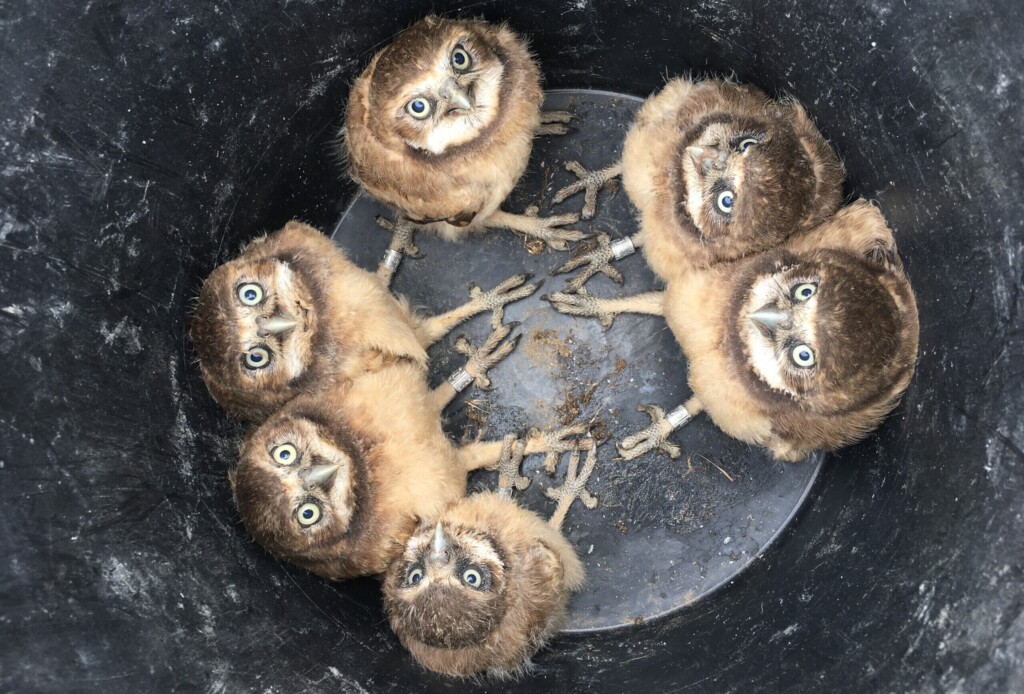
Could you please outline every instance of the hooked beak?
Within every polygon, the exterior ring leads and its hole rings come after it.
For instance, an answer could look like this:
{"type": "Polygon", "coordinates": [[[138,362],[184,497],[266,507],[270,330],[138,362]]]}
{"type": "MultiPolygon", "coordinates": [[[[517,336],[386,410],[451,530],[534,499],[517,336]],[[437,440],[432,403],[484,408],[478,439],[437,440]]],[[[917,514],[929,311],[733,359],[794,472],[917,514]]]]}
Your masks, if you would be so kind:
{"type": "Polygon", "coordinates": [[[294,328],[298,324],[296,320],[287,317],[281,314],[277,314],[270,318],[260,322],[258,333],[259,337],[266,337],[272,334],[278,334],[294,328]]]}
{"type": "Polygon", "coordinates": [[[460,109],[466,111],[472,110],[474,105],[465,90],[460,87],[452,80],[448,80],[440,92],[443,98],[456,109],[460,109]]]}
{"type": "Polygon", "coordinates": [[[450,556],[447,550],[448,542],[441,525],[439,521],[436,526],[431,546],[431,551],[427,558],[427,563],[443,566],[449,563],[450,556]]]}
{"type": "Polygon", "coordinates": [[[687,146],[686,151],[697,168],[702,169],[705,173],[710,171],[711,169],[724,170],[729,153],[728,150],[722,149],[715,147],[687,146]]]}
{"type": "Polygon", "coordinates": [[[773,334],[779,327],[786,328],[791,326],[792,318],[792,314],[786,311],[779,310],[776,304],[772,303],[764,306],[752,313],[748,313],[748,318],[767,330],[773,334]]]}
{"type": "Polygon", "coordinates": [[[305,478],[306,486],[317,486],[325,488],[331,483],[339,467],[337,464],[319,464],[312,467],[305,478]]]}

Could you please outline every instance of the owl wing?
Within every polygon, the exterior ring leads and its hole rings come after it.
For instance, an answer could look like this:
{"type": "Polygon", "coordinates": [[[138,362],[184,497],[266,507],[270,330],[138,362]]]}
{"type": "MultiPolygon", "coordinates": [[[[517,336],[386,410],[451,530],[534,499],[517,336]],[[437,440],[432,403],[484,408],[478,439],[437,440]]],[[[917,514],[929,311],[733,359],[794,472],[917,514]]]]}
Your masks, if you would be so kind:
{"type": "Polygon", "coordinates": [[[842,163],[836,154],[806,113],[804,109],[795,99],[787,98],[780,101],[777,105],[781,118],[789,120],[815,172],[816,186],[813,202],[805,213],[802,224],[803,228],[810,228],[825,220],[837,210],[842,202],[842,184],[845,177],[845,171],[842,163]]]}
{"type": "Polygon", "coordinates": [[[814,228],[797,232],[786,241],[785,247],[798,253],[824,249],[841,250],[865,259],[887,271],[902,271],[902,265],[897,252],[894,237],[879,209],[864,199],[859,199],[839,210],[832,218],[814,228]]]}

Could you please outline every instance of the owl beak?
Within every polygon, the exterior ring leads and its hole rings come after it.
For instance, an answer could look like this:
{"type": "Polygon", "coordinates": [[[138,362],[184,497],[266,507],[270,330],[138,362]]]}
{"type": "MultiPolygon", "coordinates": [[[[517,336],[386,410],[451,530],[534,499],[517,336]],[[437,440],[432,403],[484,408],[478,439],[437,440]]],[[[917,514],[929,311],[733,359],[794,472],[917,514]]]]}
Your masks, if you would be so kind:
{"type": "Polygon", "coordinates": [[[272,334],[278,334],[294,328],[297,324],[296,320],[278,314],[259,323],[259,329],[257,334],[261,337],[266,337],[272,334]]]}
{"type": "Polygon", "coordinates": [[[435,530],[431,547],[431,551],[427,558],[428,563],[441,566],[448,564],[450,557],[447,550],[448,542],[444,532],[440,523],[435,526],[435,530]]]}
{"type": "Polygon", "coordinates": [[[791,327],[792,323],[792,314],[786,311],[779,310],[776,304],[772,303],[764,306],[752,313],[748,313],[748,317],[760,327],[772,334],[778,329],[791,327]]]}
{"type": "Polygon", "coordinates": [[[728,150],[720,149],[713,147],[689,146],[685,149],[697,169],[701,170],[705,173],[709,173],[712,169],[724,171],[729,154],[728,150]]]}
{"type": "Polygon", "coordinates": [[[472,110],[474,105],[465,90],[458,86],[453,80],[449,80],[441,90],[440,95],[455,109],[460,109],[466,111],[472,110]]]}
{"type": "Polygon", "coordinates": [[[324,488],[329,486],[338,470],[339,466],[336,464],[320,464],[312,467],[305,478],[306,486],[316,486],[324,488]]]}

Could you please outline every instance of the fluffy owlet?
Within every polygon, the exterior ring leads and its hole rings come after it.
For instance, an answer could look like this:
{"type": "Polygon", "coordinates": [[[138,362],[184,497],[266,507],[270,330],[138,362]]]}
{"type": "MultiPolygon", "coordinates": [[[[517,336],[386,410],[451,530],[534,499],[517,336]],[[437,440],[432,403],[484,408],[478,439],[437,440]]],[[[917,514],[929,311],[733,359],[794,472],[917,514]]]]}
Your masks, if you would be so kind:
{"type": "MultiPolygon", "coordinates": [[[[388,568],[384,581],[384,596],[391,626],[415,659],[429,670],[452,676],[472,676],[486,673],[500,677],[514,676],[529,667],[530,659],[565,622],[567,600],[584,582],[584,569],[573,548],[558,530],[573,499],[581,498],[590,509],[598,503],[584,488],[596,462],[596,448],[591,446],[584,469],[577,475],[580,451],[573,451],[565,484],[547,495],[560,501],[549,523],[500,494],[484,493],[465,498],[445,509],[439,518],[420,524],[388,568]]],[[[508,458],[507,447],[501,458],[508,458]]]]}
{"type": "Polygon", "coordinates": [[[278,231],[249,243],[239,257],[217,268],[203,283],[189,333],[197,353],[202,376],[215,400],[233,416],[260,422],[295,395],[319,391],[341,378],[348,378],[397,360],[408,360],[425,369],[426,348],[468,317],[524,297],[536,288],[525,284],[526,276],[516,276],[487,292],[474,289],[468,304],[436,317],[413,316],[405,302],[394,297],[378,277],[355,266],[336,245],[313,227],[293,221],[278,231]]]}
{"type": "Polygon", "coordinates": [[[796,231],[810,228],[828,218],[841,204],[844,172],[839,160],[798,102],[792,99],[772,100],[755,87],[718,80],[695,81],[678,77],[645,101],[626,137],[621,164],[590,175],[574,162],[570,163],[584,179],[558,193],[556,201],[586,187],[589,195],[584,217],[592,214],[598,185],[621,171],[624,188],[639,212],[641,231],[629,240],[618,240],[619,252],[612,255],[607,236],[601,236],[598,250],[575,259],[559,270],[566,271],[587,263],[591,265],[573,285],[574,290],[598,271],[620,281],[621,277],[607,262],[631,253],[634,246],[641,246],[649,266],[666,282],[690,268],[701,268],[772,248],[796,231]]]}
{"type": "MultiPolygon", "coordinates": [[[[457,391],[450,381],[430,391],[423,370],[414,362],[400,361],[339,383],[320,393],[299,395],[244,437],[238,465],[231,473],[232,489],[241,518],[250,535],[273,555],[333,580],[382,573],[421,519],[436,517],[444,507],[465,495],[467,472],[497,465],[502,442],[476,442],[457,447],[443,434],[440,413],[457,391]]],[[[496,344],[508,333],[507,326],[470,358],[465,370],[477,378],[510,352],[515,343],[496,344]]],[[[533,434],[523,443],[527,453],[568,450],[565,438],[583,431],[577,426],[549,434],[533,434]]]]}
{"type": "Polygon", "coordinates": [[[775,250],[679,275],[663,292],[606,300],[570,295],[569,309],[583,315],[599,315],[608,320],[618,311],[664,315],[689,361],[689,381],[695,397],[667,415],[658,408],[645,408],[655,420],[651,427],[620,442],[620,452],[629,459],[658,446],[676,456],[679,448],[666,441],[667,434],[703,410],[728,434],[749,443],[764,446],[778,459],[797,460],[816,450],[833,450],[863,439],[895,407],[910,381],[916,362],[918,327],[917,304],[897,253],[894,238],[879,210],[861,199],[841,210],[816,229],[796,233],[775,250]]]}
{"type": "Polygon", "coordinates": [[[417,224],[428,224],[448,238],[457,238],[470,230],[501,226],[541,238],[558,247],[584,236],[579,232],[552,228],[578,220],[578,214],[544,218],[506,213],[499,209],[525,170],[536,133],[563,132],[567,113],[541,114],[542,93],[539,69],[524,40],[504,25],[428,16],[397,36],[392,43],[376,54],[351,90],[342,135],[352,177],[372,195],[400,212],[403,217],[417,224]]]}

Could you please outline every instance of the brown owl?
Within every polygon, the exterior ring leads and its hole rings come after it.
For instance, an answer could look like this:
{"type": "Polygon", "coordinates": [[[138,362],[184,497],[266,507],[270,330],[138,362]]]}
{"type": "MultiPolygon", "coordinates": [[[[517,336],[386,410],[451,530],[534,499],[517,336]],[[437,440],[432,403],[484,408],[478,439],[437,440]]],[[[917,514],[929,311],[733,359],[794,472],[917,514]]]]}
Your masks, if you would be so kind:
{"type": "Polygon", "coordinates": [[[438,518],[420,524],[388,568],[384,581],[385,604],[392,628],[415,659],[429,670],[452,676],[492,675],[500,678],[515,676],[529,668],[531,657],[565,624],[567,599],[584,584],[584,568],[572,547],[558,529],[574,499],[581,498],[590,509],[597,503],[583,488],[596,463],[596,447],[590,447],[583,471],[578,471],[580,451],[572,452],[565,485],[556,490],[549,489],[547,495],[560,501],[549,523],[500,494],[482,493],[465,498],[445,509],[438,518]]]}
{"type": "Polygon", "coordinates": [[[582,181],[557,193],[555,202],[587,187],[588,199],[583,217],[592,216],[597,186],[620,172],[627,194],[640,213],[641,232],[619,242],[616,254],[605,236],[594,253],[573,259],[558,271],[568,271],[585,264],[590,265],[570,287],[577,290],[591,276],[600,271],[621,282],[618,272],[609,272],[608,262],[633,252],[633,246],[641,246],[649,266],[666,282],[691,268],[703,268],[775,247],[795,231],[811,228],[828,218],[841,204],[844,172],[840,161],[798,103],[792,99],[772,100],[755,87],[718,79],[698,81],[678,77],[645,101],[626,137],[621,165],[592,174],[570,161],[582,181]]]}
{"type": "Polygon", "coordinates": [[[666,441],[667,434],[703,410],[728,434],[749,443],[765,446],[777,459],[798,460],[815,450],[833,450],[863,439],[895,407],[909,383],[915,367],[918,341],[918,319],[915,299],[896,251],[894,238],[879,210],[862,199],[843,209],[819,227],[794,234],[777,249],[680,275],[662,292],[606,301],[585,295],[568,295],[570,312],[609,319],[617,312],[637,312],[664,316],[689,361],[689,381],[695,397],[667,415],[657,408],[646,408],[655,420],[651,427],[620,442],[620,453],[630,459],[656,447],[677,455],[679,449],[666,441]]]}
{"type": "Polygon", "coordinates": [[[259,422],[297,394],[316,392],[342,378],[349,378],[398,360],[408,360],[424,368],[427,360],[425,349],[466,318],[487,310],[495,310],[536,290],[525,275],[514,277],[486,292],[474,287],[468,304],[432,318],[412,314],[406,302],[393,296],[378,277],[355,266],[336,245],[313,227],[293,221],[277,232],[250,242],[237,258],[217,268],[203,283],[189,332],[198,357],[201,373],[214,399],[232,415],[259,422]]]}
{"type": "Polygon", "coordinates": [[[371,194],[416,224],[427,225],[452,240],[470,231],[491,227],[507,228],[543,239],[556,248],[566,248],[566,242],[583,238],[583,233],[555,228],[578,220],[575,214],[544,218],[506,213],[499,209],[525,170],[536,133],[563,132],[567,112],[542,113],[541,73],[524,40],[505,26],[474,20],[458,20],[428,16],[397,36],[392,43],[377,53],[351,90],[342,138],[352,177],[371,194]]]}
{"type": "MultiPolygon", "coordinates": [[[[465,494],[467,473],[473,470],[497,465],[502,442],[476,442],[457,447],[444,435],[440,412],[472,378],[485,378],[487,370],[510,353],[515,341],[502,343],[509,326],[502,327],[472,356],[465,368],[434,390],[428,389],[424,372],[414,361],[398,361],[313,394],[301,394],[244,437],[238,465],[230,475],[237,507],[247,531],[271,554],[333,580],[382,573],[420,520],[437,516],[443,508],[465,494]]],[[[567,438],[583,431],[577,426],[546,434],[531,435],[522,445],[527,454],[570,449],[567,438]]]]}

